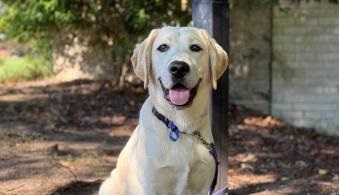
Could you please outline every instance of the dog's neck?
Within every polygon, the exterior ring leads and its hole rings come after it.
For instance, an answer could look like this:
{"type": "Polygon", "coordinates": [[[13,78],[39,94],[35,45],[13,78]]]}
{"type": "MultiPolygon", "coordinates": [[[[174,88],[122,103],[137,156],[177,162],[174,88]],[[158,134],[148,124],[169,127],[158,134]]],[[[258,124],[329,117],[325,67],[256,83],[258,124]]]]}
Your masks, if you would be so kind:
{"type": "Polygon", "coordinates": [[[184,108],[179,108],[169,104],[163,97],[157,97],[153,92],[154,89],[149,89],[150,94],[150,98],[153,105],[159,112],[175,123],[176,126],[182,131],[192,132],[197,130],[201,132],[203,136],[205,136],[208,140],[212,141],[210,118],[211,92],[211,88],[201,88],[197,95],[194,99],[192,103],[188,106],[184,108]]]}

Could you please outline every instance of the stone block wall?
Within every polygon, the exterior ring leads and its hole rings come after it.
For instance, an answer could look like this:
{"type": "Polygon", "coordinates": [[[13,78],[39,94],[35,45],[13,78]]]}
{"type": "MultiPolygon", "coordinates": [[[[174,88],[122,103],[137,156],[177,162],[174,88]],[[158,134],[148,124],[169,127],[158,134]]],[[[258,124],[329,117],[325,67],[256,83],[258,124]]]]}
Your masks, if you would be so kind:
{"type": "Polygon", "coordinates": [[[103,38],[94,30],[82,30],[70,29],[72,30],[65,31],[55,35],[53,43],[53,69],[56,75],[56,78],[61,81],[69,81],[77,79],[95,79],[116,81],[119,77],[121,66],[125,66],[125,63],[129,60],[118,60],[115,58],[111,41],[103,38]]]}
{"type": "Polygon", "coordinates": [[[303,127],[313,127],[328,134],[339,135],[339,6],[325,1],[316,2],[312,1],[308,3],[302,0],[300,4],[291,4],[285,3],[283,9],[279,8],[274,8],[273,25],[273,49],[272,94],[272,114],[296,126],[303,127]]]}
{"type": "Polygon", "coordinates": [[[263,111],[265,113],[269,113],[269,89],[270,83],[269,79],[270,74],[269,72],[271,49],[271,11],[269,7],[257,7],[249,10],[245,5],[240,5],[231,9],[230,16],[231,31],[230,36],[231,41],[230,46],[230,102],[245,106],[254,109],[263,111]]]}

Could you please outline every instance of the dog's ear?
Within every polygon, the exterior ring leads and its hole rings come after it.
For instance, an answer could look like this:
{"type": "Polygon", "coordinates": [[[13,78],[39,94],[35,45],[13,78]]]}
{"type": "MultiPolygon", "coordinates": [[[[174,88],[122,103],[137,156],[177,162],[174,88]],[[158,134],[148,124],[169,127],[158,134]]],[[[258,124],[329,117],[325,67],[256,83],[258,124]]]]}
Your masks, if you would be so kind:
{"type": "Polygon", "coordinates": [[[142,80],[144,81],[144,88],[147,88],[148,84],[148,82],[151,70],[152,52],[152,48],[154,40],[155,39],[157,35],[159,30],[157,29],[153,29],[149,35],[142,43],[138,44],[134,50],[131,60],[135,74],[142,80]]]}
{"type": "Polygon", "coordinates": [[[226,52],[224,50],[213,38],[209,36],[206,30],[201,30],[203,36],[208,45],[210,69],[213,89],[214,88],[215,90],[217,87],[217,79],[218,79],[222,76],[228,65],[228,56],[226,52]]]}

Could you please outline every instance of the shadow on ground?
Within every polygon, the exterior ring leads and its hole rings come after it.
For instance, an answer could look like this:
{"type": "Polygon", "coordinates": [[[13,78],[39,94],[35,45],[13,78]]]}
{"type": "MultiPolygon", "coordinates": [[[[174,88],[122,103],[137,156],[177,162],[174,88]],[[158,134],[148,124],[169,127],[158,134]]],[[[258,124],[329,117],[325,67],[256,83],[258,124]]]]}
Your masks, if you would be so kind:
{"type": "MultiPolygon", "coordinates": [[[[15,86],[0,85],[0,194],[50,194],[54,193],[69,194],[70,190],[79,187],[79,195],[82,189],[92,188],[93,192],[99,189],[91,181],[101,180],[108,176],[115,165],[117,156],[137,124],[140,107],[146,96],[145,90],[138,88],[131,88],[127,90],[121,90],[101,86],[101,82],[82,80],[62,84],[38,82],[26,83],[19,83],[15,86]]],[[[92,193],[89,189],[88,194],[92,193]]]]}
{"type": "Polygon", "coordinates": [[[229,183],[231,187],[230,195],[237,195],[258,194],[263,195],[280,194],[293,195],[334,195],[339,194],[339,148],[338,150],[339,139],[320,135],[311,129],[301,129],[292,127],[280,121],[257,112],[234,106],[231,110],[231,119],[232,123],[229,130],[230,134],[229,146],[229,183]]]}
{"type": "MultiPolygon", "coordinates": [[[[147,95],[144,90],[138,87],[122,90],[107,87],[102,87],[100,82],[82,80],[62,84],[38,82],[26,83],[20,83],[14,86],[0,85],[0,194],[13,194],[36,195],[46,194],[61,195],[96,195],[100,182],[109,175],[110,171],[114,168],[117,156],[130,135],[137,124],[140,107],[147,95]]],[[[272,195],[276,194],[293,195],[335,195],[339,194],[339,139],[319,135],[311,130],[293,128],[282,122],[254,111],[233,105],[230,108],[229,118],[231,123],[229,130],[229,177],[230,195],[272,195]]]]}
{"type": "Polygon", "coordinates": [[[80,181],[78,182],[74,182],[57,190],[57,191],[52,193],[51,195],[89,195],[93,195],[97,194],[97,189],[99,189],[101,182],[102,181],[84,182],[80,181]]]}

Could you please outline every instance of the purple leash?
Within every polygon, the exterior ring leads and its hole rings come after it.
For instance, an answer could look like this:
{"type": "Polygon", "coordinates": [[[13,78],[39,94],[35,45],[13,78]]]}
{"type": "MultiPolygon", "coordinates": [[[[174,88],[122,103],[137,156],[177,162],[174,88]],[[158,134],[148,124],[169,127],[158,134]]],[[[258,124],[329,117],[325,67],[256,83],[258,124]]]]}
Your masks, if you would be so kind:
{"type": "Polygon", "coordinates": [[[228,193],[228,189],[229,188],[225,187],[220,190],[212,194],[213,195],[224,195],[228,193]]]}
{"type": "Polygon", "coordinates": [[[228,189],[229,188],[225,187],[218,191],[214,193],[213,192],[217,183],[218,172],[219,164],[217,154],[215,147],[216,146],[212,143],[211,142],[210,147],[208,147],[209,152],[212,156],[215,162],[216,167],[214,177],[210,188],[209,195],[224,195],[228,193],[228,189]]]}
{"type": "Polygon", "coordinates": [[[213,192],[217,183],[218,171],[219,164],[217,154],[214,143],[208,143],[201,135],[199,131],[194,131],[193,133],[189,133],[184,131],[180,131],[173,121],[170,120],[166,117],[157,111],[155,107],[152,108],[152,113],[161,121],[166,125],[166,127],[170,129],[169,136],[170,141],[174,142],[178,140],[180,138],[180,134],[184,134],[191,135],[197,137],[202,144],[205,145],[215,162],[216,167],[213,180],[210,187],[210,191],[209,191],[208,195],[224,195],[228,193],[228,189],[229,188],[225,187],[218,191],[214,193],[213,192]]]}

